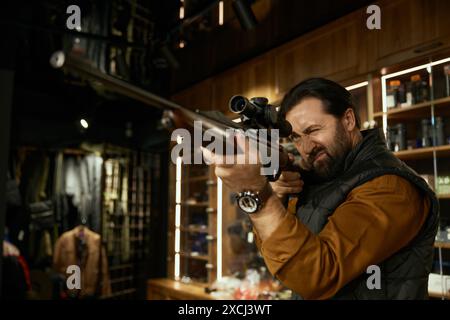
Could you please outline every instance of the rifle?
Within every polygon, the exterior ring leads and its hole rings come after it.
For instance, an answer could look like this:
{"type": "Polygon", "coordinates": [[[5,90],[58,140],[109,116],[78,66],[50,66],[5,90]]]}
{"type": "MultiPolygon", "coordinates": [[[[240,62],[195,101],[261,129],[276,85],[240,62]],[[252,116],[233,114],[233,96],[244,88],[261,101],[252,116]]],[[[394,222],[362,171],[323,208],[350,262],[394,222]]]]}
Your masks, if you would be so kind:
{"type": "MultiPolygon", "coordinates": [[[[285,137],[289,136],[292,130],[290,124],[286,121],[279,118],[274,107],[269,105],[267,99],[263,98],[254,98],[249,100],[241,96],[235,96],[230,99],[230,110],[234,113],[241,115],[241,123],[236,123],[218,111],[207,112],[193,111],[182,106],[174,102],[140,88],[127,82],[101,72],[82,59],[73,55],[69,55],[66,59],[63,68],[69,71],[77,73],[78,75],[99,83],[111,90],[148,105],[163,110],[163,120],[166,124],[170,123],[177,128],[193,127],[194,121],[202,121],[202,129],[212,129],[223,137],[227,137],[227,129],[279,129],[280,136],[285,137]]],[[[278,179],[282,171],[301,171],[299,166],[295,164],[290,158],[287,151],[280,145],[273,146],[270,140],[262,140],[260,136],[258,143],[265,143],[272,152],[279,152],[279,169],[272,176],[268,176],[269,180],[274,181],[278,179]]]]}

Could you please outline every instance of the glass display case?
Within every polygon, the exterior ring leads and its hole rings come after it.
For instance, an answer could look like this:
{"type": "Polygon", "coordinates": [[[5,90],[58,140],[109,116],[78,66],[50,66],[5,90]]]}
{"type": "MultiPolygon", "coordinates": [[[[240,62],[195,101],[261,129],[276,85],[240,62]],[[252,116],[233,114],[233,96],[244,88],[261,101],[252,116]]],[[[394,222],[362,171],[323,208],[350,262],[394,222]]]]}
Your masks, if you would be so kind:
{"type": "Polygon", "coordinates": [[[430,296],[439,297],[449,297],[449,290],[445,275],[450,273],[450,257],[449,250],[442,250],[450,248],[450,120],[450,94],[449,85],[450,57],[434,61],[430,60],[422,64],[414,65],[409,68],[381,75],[382,105],[382,111],[374,113],[374,119],[383,129],[385,133],[388,147],[399,158],[404,161],[424,178],[436,193],[440,204],[440,221],[439,230],[435,243],[436,251],[432,274],[430,278],[430,296]],[[439,287],[435,284],[439,282],[439,287]]]}
{"type": "Polygon", "coordinates": [[[175,213],[174,261],[174,276],[176,280],[181,280],[187,283],[194,283],[209,284],[215,280],[217,273],[217,208],[216,197],[217,180],[212,169],[206,165],[194,165],[182,164],[179,158],[176,168],[175,213]]]}
{"type": "Polygon", "coordinates": [[[184,164],[180,156],[175,163],[170,166],[169,211],[169,225],[168,240],[169,244],[168,261],[168,275],[170,280],[197,287],[202,287],[213,296],[222,299],[268,299],[284,297],[290,297],[290,292],[281,286],[279,282],[271,276],[256,245],[252,226],[247,215],[236,206],[236,194],[227,188],[215,175],[215,167],[204,164],[184,164]]]}

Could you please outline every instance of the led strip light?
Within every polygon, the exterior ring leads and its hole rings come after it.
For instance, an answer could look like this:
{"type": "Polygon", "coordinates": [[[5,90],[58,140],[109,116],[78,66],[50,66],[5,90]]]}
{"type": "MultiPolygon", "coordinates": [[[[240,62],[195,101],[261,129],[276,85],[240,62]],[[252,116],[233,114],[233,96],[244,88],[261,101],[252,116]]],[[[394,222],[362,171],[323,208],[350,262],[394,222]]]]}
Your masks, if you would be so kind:
{"type": "MultiPolygon", "coordinates": [[[[175,253],[174,270],[174,274],[175,280],[179,280],[180,276],[180,236],[181,214],[181,174],[182,158],[177,156],[176,167],[176,181],[175,204],[176,202],[175,209],[175,238],[174,249],[175,253]]],[[[178,136],[177,139],[177,143],[180,144],[182,143],[182,137],[178,136]]]]}
{"type": "Polygon", "coordinates": [[[446,58],[433,62],[432,62],[414,67],[397,72],[391,74],[385,75],[381,77],[382,87],[382,99],[383,121],[383,130],[386,135],[387,131],[387,103],[386,90],[387,92],[386,84],[386,80],[397,76],[409,73],[420,70],[427,69],[428,73],[431,73],[431,67],[437,65],[445,63],[450,62],[450,58],[446,58]]]}
{"type": "Polygon", "coordinates": [[[222,278],[222,180],[219,178],[217,178],[217,232],[216,230],[217,238],[217,271],[216,275],[218,281],[222,278]]]}

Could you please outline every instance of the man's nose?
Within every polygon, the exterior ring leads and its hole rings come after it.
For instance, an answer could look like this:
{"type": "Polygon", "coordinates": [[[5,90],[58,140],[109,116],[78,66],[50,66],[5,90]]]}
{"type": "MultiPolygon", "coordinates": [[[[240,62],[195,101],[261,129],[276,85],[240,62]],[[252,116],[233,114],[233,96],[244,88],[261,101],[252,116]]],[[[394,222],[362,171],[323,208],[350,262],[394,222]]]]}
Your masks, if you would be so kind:
{"type": "Polygon", "coordinates": [[[308,137],[307,136],[305,140],[304,138],[302,145],[301,146],[303,153],[307,156],[309,156],[315,148],[316,146],[316,144],[308,137]]]}

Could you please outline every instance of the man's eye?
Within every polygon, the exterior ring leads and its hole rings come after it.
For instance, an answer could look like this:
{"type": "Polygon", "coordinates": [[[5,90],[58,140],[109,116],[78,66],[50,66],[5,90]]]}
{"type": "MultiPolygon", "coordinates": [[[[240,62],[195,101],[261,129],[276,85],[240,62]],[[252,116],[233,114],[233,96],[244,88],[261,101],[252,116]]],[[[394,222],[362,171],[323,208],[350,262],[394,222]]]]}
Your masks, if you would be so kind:
{"type": "Polygon", "coordinates": [[[292,141],[295,142],[300,140],[300,136],[296,135],[292,135],[291,138],[292,141]]]}

